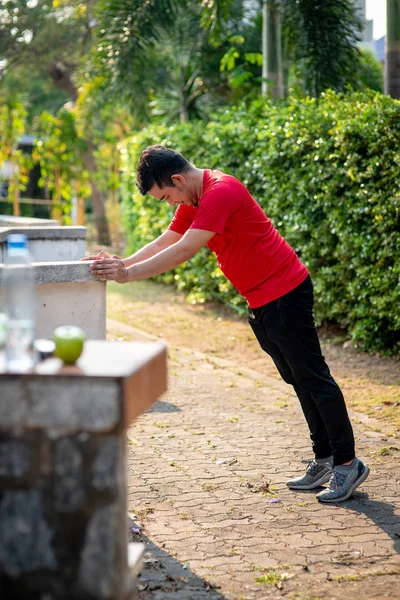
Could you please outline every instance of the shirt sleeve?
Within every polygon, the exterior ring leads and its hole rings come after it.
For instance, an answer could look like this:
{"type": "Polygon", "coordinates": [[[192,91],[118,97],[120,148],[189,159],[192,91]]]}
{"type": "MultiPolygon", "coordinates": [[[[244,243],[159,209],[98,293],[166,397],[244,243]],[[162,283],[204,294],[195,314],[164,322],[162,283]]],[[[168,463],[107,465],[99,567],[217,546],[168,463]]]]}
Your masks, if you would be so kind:
{"type": "Polygon", "coordinates": [[[219,234],[224,233],[226,223],[228,219],[234,211],[236,207],[235,196],[235,192],[230,185],[223,183],[216,184],[216,185],[202,197],[200,205],[196,212],[192,223],[190,227],[194,229],[199,229],[209,231],[219,234]]]}
{"type": "Polygon", "coordinates": [[[169,229],[180,234],[185,234],[192,224],[193,218],[191,214],[190,207],[182,205],[179,205],[169,226],[169,229]]]}

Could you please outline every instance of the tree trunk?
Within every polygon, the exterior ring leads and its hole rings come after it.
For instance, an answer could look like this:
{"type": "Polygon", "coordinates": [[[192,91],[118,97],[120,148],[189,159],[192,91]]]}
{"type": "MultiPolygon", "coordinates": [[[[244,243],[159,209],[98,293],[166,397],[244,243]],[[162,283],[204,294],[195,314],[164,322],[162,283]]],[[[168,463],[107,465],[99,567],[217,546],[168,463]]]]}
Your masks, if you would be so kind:
{"type": "Polygon", "coordinates": [[[57,61],[48,67],[48,72],[55,86],[59,88],[64,90],[71,98],[75,103],[78,97],[78,91],[75,85],[72,80],[70,72],[66,68],[62,68],[62,66],[57,61]]]}
{"type": "Polygon", "coordinates": [[[385,93],[396,99],[400,99],[400,0],[387,0],[387,26],[386,45],[385,68],[385,93]]]}
{"type": "Polygon", "coordinates": [[[263,32],[262,47],[263,51],[262,90],[262,95],[266,96],[269,89],[271,90],[272,94],[275,99],[281,98],[283,94],[282,75],[281,44],[281,30],[279,10],[276,0],[263,0],[263,32]]]}
{"type": "Polygon", "coordinates": [[[20,216],[20,204],[19,199],[20,201],[19,182],[19,173],[16,166],[13,164],[13,171],[11,179],[11,184],[9,188],[9,193],[12,198],[13,202],[13,216],[20,216]]]}
{"type": "MultiPolygon", "coordinates": [[[[115,214],[115,224],[116,222],[115,229],[116,235],[115,244],[119,252],[120,246],[120,216],[119,193],[119,186],[117,189],[113,188],[113,198],[115,214]]],[[[117,149],[115,150],[116,156],[114,162],[113,169],[116,179],[118,176],[119,153],[117,149]]]]}
{"type": "Polygon", "coordinates": [[[84,208],[85,210],[84,200],[81,196],[80,189],[80,184],[79,182],[75,182],[76,205],[76,225],[80,226],[84,226],[84,208]]]}
{"type": "Polygon", "coordinates": [[[188,123],[189,121],[189,114],[184,97],[181,98],[180,115],[180,122],[183,123],[188,123]]]}
{"type": "MultiPolygon", "coordinates": [[[[100,191],[95,182],[93,176],[91,186],[92,188],[92,193],[91,197],[94,219],[97,232],[97,240],[100,245],[110,245],[110,241],[109,228],[105,211],[105,204],[102,192],[100,191]]],[[[84,155],[84,160],[86,168],[93,175],[96,173],[96,165],[93,153],[93,143],[91,139],[87,141],[88,149],[84,155]]]]}
{"type": "Polygon", "coordinates": [[[56,167],[54,174],[54,191],[52,201],[52,205],[51,218],[57,220],[62,225],[62,218],[63,214],[62,209],[62,190],[61,192],[62,185],[59,167],[56,167]]]}

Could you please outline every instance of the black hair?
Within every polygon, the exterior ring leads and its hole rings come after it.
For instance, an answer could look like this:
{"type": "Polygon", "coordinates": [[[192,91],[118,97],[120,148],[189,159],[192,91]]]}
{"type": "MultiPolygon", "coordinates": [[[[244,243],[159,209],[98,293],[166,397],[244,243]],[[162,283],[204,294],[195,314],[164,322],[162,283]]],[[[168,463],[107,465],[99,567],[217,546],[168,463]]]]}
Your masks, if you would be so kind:
{"type": "Polygon", "coordinates": [[[137,185],[141,194],[145,195],[155,184],[160,188],[167,186],[174,186],[171,176],[175,174],[185,173],[191,168],[191,164],[179,153],[173,150],[160,145],[153,145],[148,147],[142,152],[137,169],[137,185]]]}

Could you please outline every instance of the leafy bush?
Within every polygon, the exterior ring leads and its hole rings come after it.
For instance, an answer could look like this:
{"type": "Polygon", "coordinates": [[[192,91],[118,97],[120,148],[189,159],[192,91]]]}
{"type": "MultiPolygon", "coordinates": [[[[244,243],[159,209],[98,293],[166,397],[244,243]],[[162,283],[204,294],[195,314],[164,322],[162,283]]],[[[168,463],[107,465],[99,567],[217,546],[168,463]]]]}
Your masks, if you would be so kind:
{"type": "MultiPolygon", "coordinates": [[[[346,327],[354,340],[367,349],[396,354],[400,349],[400,251],[399,218],[400,194],[400,102],[373,92],[344,95],[327,92],[318,99],[292,99],[281,105],[263,100],[220,111],[213,122],[148,128],[127,141],[123,191],[127,237],[132,252],[154,238],[168,226],[174,210],[166,204],[139,195],[135,187],[135,169],[141,149],[155,142],[176,148],[199,168],[218,168],[239,178],[249,189],[282,234],[297,252],[309,269],[315,284],[317,320],[331,321],[346,327]]],[[[214,257],[206,248],[189,262],[160,277],[163,281],[175,283],[179,289],[186,290],[192,300],[217,299],[239,310],[246,305],[219,271],[214,257]]]]}

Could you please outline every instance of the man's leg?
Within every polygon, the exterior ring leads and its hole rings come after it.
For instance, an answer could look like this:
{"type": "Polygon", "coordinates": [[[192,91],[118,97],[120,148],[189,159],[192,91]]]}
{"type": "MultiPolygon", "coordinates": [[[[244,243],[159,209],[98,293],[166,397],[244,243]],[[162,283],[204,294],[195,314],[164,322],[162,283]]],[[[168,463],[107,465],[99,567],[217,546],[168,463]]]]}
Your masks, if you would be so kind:
{"type": "MultiPolygon", "coordinates": [[[[355,476],[350,493],[367,477],[369,469],[357,459],[348,467],[342,467],[345,463],[349,463],[355,458],[353,433],[342,392],[332,376],[322,354],[313,318],[313,290],[311,281],[308,277],[303,283],[290,293],[254,311],[256,317],[267,332],[268,337],[280,350],[290,368],[296,384],[309,393],[314,401],[326,430],[333,453],[335,466],[341,471],[346,472],[347,482],[351,479],[348,472],[352,471],[351,476],[355,476]]],[[[346,482],[336,483],[337,500],[347,499],[346,482]]],[[[332,501],[327,494],[319,500],[332,501]]]]}
{"type": "Polygon", "coordinates": [[[262,325],[258,323],[253,311],[249,310],[249,322],[258,341],[262,349],[271,356],[283,380],[287,383],[293,385],[300,402],[309,427],[313,450],[315,455],[315,460],[311,461],[308,466],[304,475],[299,477],[294,478],[286,482],[287,486],[293,489],[308,490],[314,489],[329,481],[332,474],[333,461],[331,455],[332,453],[327,433],[323,422],[311,394],[296,384],[288,364],[276,344],[269,339],[266,331],[262,325]]]}
{"type": "Polygon", "coordinates": [[[309,428],[313,451],[316,458],[324,458],[331,455],[332,451],[326,429],[315,402],[311,394],[295,382],[292,372],[289,366],[277,344],[270,339],[266,330],[262,324],[258,322],[253,311],[249,311],[249,323],[262,349],[271,357],[283,380],[288,384],[292,385],[298,397],[309,428]]]}

